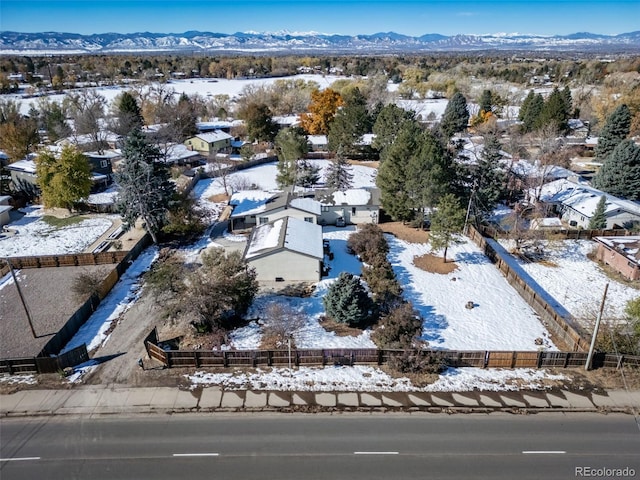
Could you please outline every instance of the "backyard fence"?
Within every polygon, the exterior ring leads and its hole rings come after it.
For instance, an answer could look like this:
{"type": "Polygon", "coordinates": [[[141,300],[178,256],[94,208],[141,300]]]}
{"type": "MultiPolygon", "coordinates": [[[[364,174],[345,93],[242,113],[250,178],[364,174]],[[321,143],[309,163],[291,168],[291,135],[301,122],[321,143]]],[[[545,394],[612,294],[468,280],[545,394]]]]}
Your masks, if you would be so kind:
{"type": "MultiPolygon", "coordinates": [[[[127,251],[115,251],[111,252],[91,253],[57,255],[35,256],[9,257],[4,260],[11,262],[11,266],[15,269],[41,268],[71,266],[91,266],[107,264],[116,264],[121,262],[130,253],[127,251]]],[[[8,265],[4,263],[0,272],[0,276],[6,275],[9,271],[8,265]]]]}
{"type": "Polygon", "coordinates": [[[36,374],[61,372],[66,368],[75,366],[83,363],[89,360],[86,344],[84,344],[57,356],[46,356],[6,359],[0,359],[0,374],[36,374]]]}
{"type": "MultiPolygon", "coordinates": [[[[304,349],[280,350],[231,350],[215,351],[193,350],[165,350],[160,345],[155,328],[145,339],[145,347],[150,358],[157,360],[167,368],[186,367],[199,368],[203,367],[216,368],[275,366],[284,367],[290,364],[294,366],[361,365],[386,365],[395,358],[404,354],[403,350],[371,349],[304,349]]],[[[449,367],[506,368],[561,368],[584,367],[589,354],[582,352],[527,351],[466,351],[428,350],[435,358],[443,360],[449,367]]],[[[595,353],[591,368],[611,367],[618,368],[623,365],[640,367],[640,356],[634,356],[600,353],[595,353]]]]}
{"type": "Polygon", "coordinates": [[[484,237],[476,228],[470,225],[468,235],[482,250],[485,254],[498,268],[510,284],[541,318],[542,322],[551,332],[554,336],[554,340],[561,342],[574,351],[583,351],[588,349],[589,345],[587,333],[579,326],[570,313],[566,310],[542,288],[525,272],[517,264],[504,249],[493,239],[484,237]]]}
{"type": "MultiPolygon", "coordinates": [[[[550,229],[543,229],[539,230],[528,230],[524,232],[528,238],[537,239],[543,239],[551,237],[558,239],[591,239],[595,237],[629,236],[636,233],[626,229],[550,229]]],[[[477,230],[484,236],[494,238],[508,238],[514,235],[510,232],[485,225],[478,225],[477,230]]]]}

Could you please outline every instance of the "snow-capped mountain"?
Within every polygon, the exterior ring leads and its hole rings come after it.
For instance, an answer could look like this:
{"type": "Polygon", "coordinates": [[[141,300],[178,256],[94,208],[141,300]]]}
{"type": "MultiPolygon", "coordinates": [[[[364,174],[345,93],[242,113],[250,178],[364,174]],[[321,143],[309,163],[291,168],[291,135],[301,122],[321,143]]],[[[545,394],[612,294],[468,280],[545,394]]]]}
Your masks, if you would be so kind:
{"type": "Polygon", "coordinates": [[[35,33],[24,33],[5,31],[0,33],[0,54],[27,54],[137,52],[146,51],[256,52],[376,53],[483,50],[553,50],[576,51],[628,51],[635,52],[640,51],[640,31],[616,35],[602,35],[583,32],[567,35],[546,36],[529,34],[503,33],[475,35],[465,34],[446,36],[438,34],[426,34],[419,37],[408,36],[392,32],[383,32],[370,35],[357,35],[353,36],[312,32],[240,32],[229,34],[193,31],[182,33],[152,33],[146,32],[129,34],[109,33],[86,35],[53,32],[35,33]]]}

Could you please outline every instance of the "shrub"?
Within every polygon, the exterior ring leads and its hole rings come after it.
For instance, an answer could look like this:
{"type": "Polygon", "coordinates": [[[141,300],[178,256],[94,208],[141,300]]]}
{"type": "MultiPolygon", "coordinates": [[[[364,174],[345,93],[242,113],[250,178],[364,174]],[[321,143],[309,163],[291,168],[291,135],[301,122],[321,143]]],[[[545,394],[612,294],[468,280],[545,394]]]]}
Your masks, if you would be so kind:
{"type": "Polygon", "coordinates": [[[74,279],[72,284],[71,289],[78,299],[83,300],[95,294],[99,294],[100,287],[104,278],[100,272],[96,271],[83,271],[74,279]]]}
{"type": "Polygon", "coordinates": [[[289,339],[291,339],[291,347],[295,348],[295,341],[292,336],[303,327],[305,322],[304,315],[290,306],[274,302],[269,305],[265,310],[264,315],[264,323],[262,329],[263,336],[262,343],[262,348],[269,349],[287,349],[289,344],[289,339]]]}
{"type": "Polygon", "coordinates": [[[366,263],[373,263],[374,259],[381,255],[385,257],[389,250],[388,244],[381,229],[376,224],[365,224],[354,233],[350,235],[347,243],[350,249],[366,263]]]}
{"type": "Polygon", "coordinates": [[[372,312],[373,304],[359,278],[349,273],[343,272],[338,278],[329,288],[327,293],[323,299],[323,301],[327,315],[337,322],[341,323],[345,323],[350,326],[365,327],[372,316],[372,312]]]}
{"type": "Polygon", "coordinates": [[[389,361],[389,367],[398,372],[407,374],[418,373],[424,373],[437,374],[443,372],[447,366],[445,360],[438,354],[432,351],[417,349],[413,349],[405,350],[402,354],[393,356],[389,361]]]}
{"type": "Polygon", "coordinates": [[[405,349],[412,348],[415,344],[419,343],[419,338],[422,334],[423,320],[418,311],[416,311],[411,303],[403,303],[392,309],[387,315],[382,318],[379,326],[370,337],[379,348],[392,349],[405,349]]]}

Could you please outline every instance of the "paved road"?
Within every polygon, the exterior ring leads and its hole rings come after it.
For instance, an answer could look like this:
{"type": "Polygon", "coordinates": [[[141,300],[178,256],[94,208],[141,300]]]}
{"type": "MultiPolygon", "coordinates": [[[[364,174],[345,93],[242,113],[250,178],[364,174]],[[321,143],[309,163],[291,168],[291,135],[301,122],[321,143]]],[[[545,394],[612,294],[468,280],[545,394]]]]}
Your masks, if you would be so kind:
{"type": "Polygon", "coordinates": [[[430,478],[459,479],[480,478],[503,479],[575,479],[576,467],[634,469],[636,478],[640,476],[640,430],[633,417],[628,415],[542,414],[528,416],[498,415],[345,415],[267,415],[253,416],[223,415],[199,416],[187,415],[117,418],[53,418],[3,419],[1,424],[0,477],[4,480],[35,478],[60,479],[199,479],[423,479],[430,478]]]}

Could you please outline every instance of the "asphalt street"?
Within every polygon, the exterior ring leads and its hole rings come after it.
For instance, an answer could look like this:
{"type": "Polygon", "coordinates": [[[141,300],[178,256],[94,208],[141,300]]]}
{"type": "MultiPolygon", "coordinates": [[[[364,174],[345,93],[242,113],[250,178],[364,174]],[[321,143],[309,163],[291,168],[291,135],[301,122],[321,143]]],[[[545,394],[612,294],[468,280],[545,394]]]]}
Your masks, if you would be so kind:
{"type": "Polygon", "coordinates": [[[365,415],[361,414],[317,415],[287,414],[241,415],[235,414],[109,417],[57,417],[5,418],[0,423],[0,478],[4,480],[40,478],[53,480],[88,479],[290,479],[464,479],[475,478],[508,479],[556,479],[581,478],[575,469],[621,469],[602,473],[633,473],[640,478],[640,428],[632,415],[568,414],[555,413],[517,416],[507,414],[473,415],[395,414],[365,415]]]}

